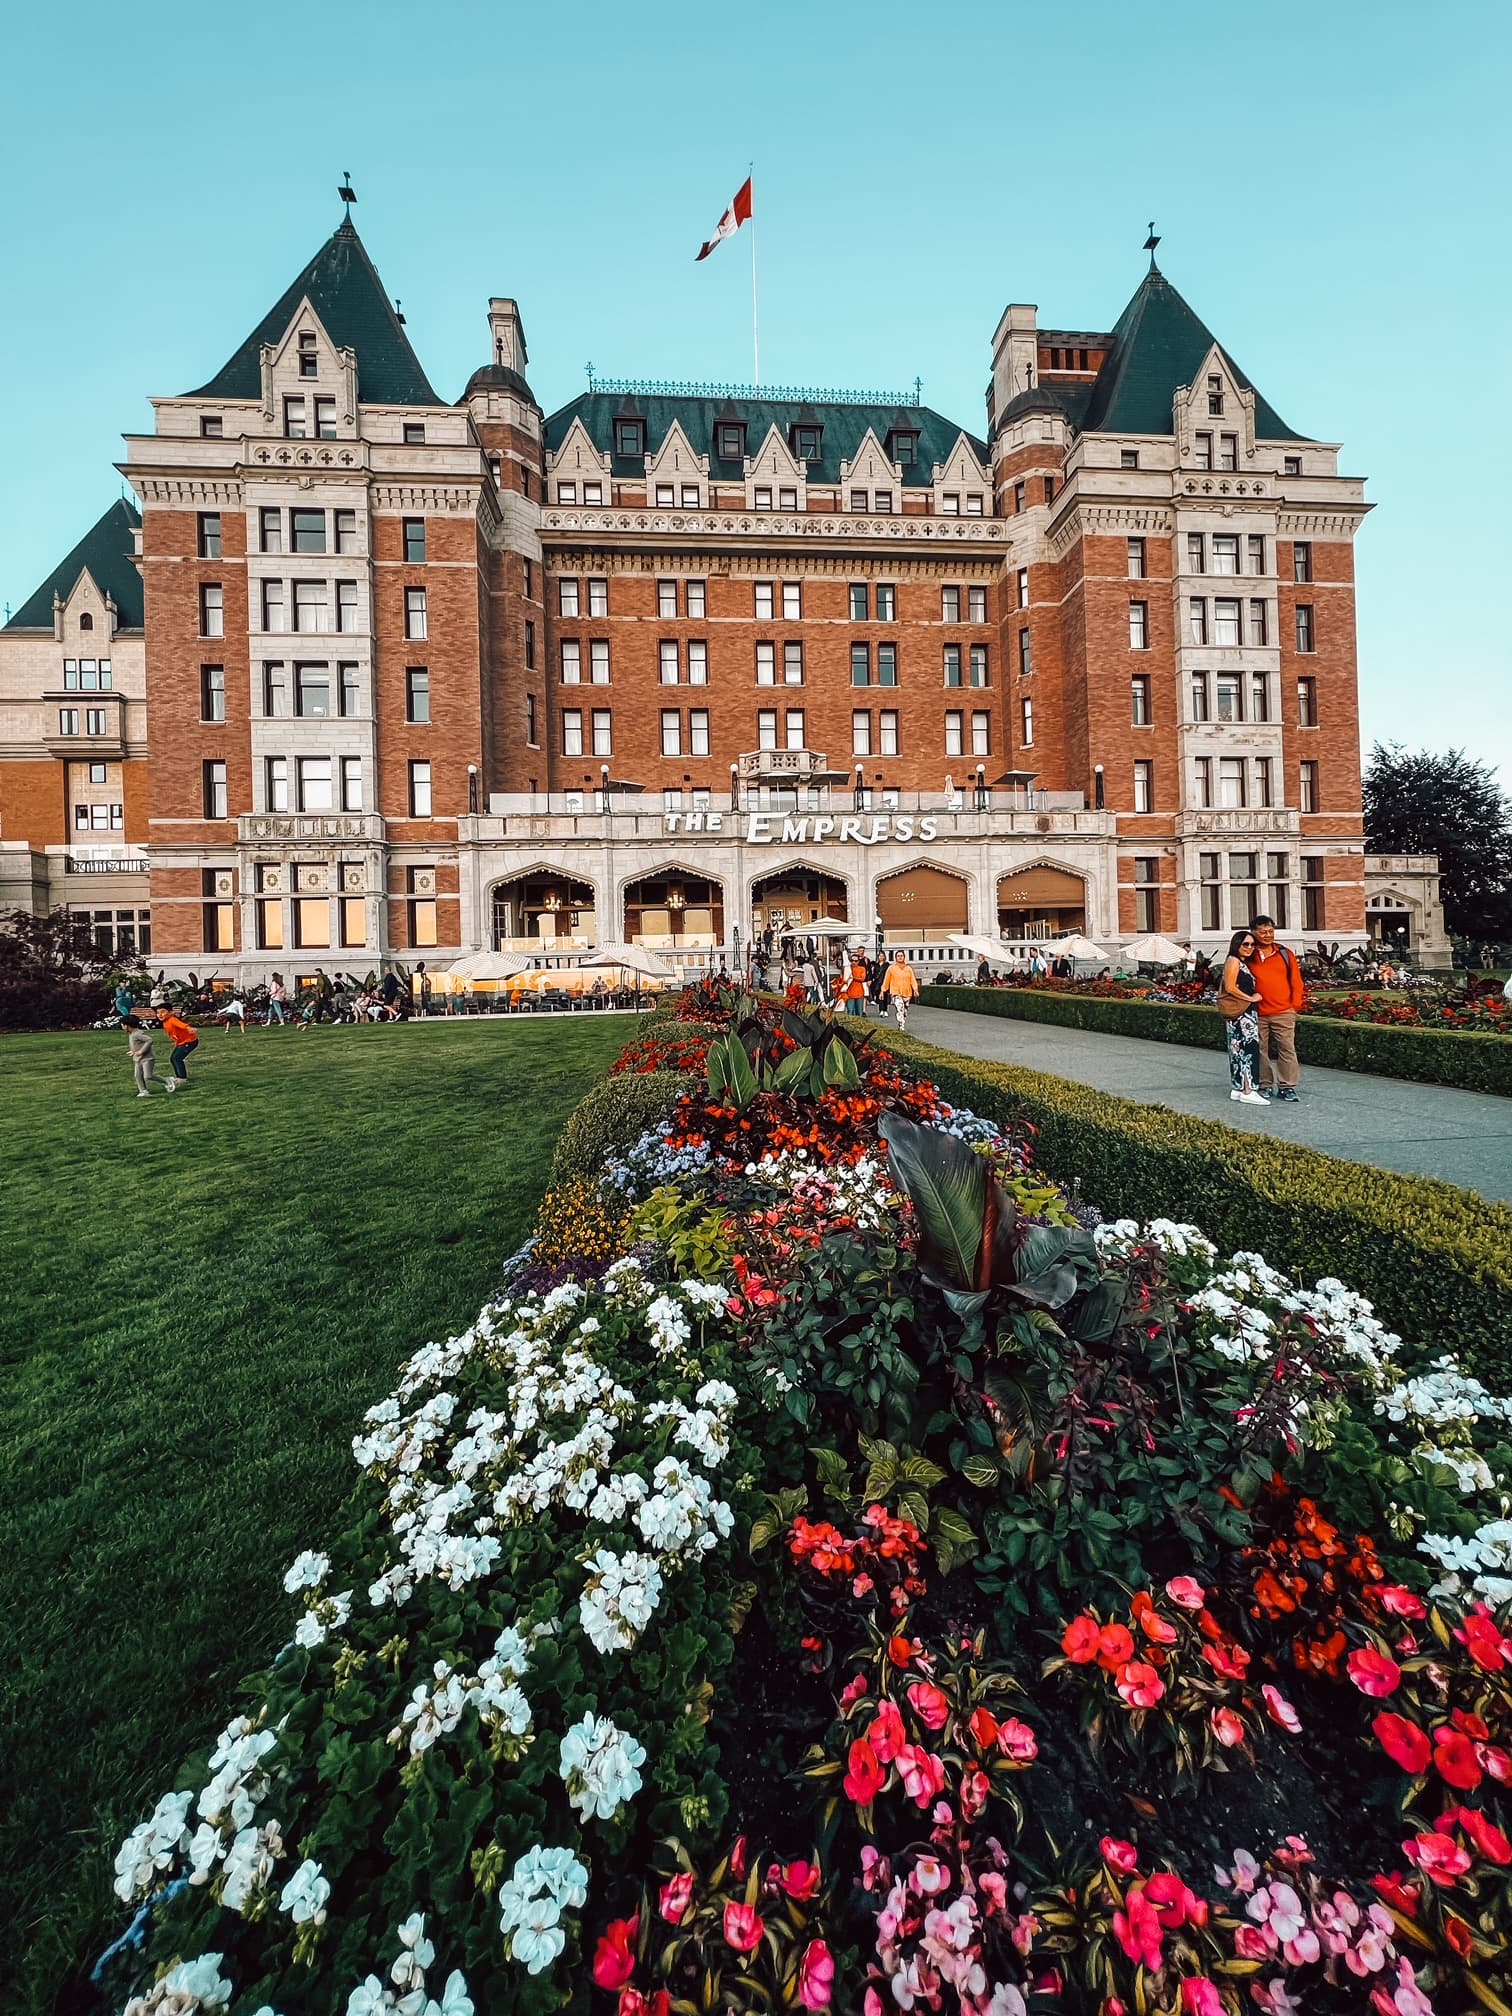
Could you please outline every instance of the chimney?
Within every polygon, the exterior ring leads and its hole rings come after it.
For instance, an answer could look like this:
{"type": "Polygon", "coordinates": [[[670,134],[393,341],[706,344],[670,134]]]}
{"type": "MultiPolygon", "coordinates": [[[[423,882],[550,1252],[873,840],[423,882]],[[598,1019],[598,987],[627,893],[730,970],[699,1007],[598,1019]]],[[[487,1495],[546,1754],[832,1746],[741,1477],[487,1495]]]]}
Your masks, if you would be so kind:
{"type": "Polygon", "coordinates": [[[994,337],[992,395],[992,423],[995,428],[1007,403],[1038,380],[1037,306],[1030,304],[1010,304],[1005,310],[994,337]]]}
{"type": "Polygon", "coordinates": [[[491,335],[491,363],[502,365],[523,375],[528,361],[525,340],[517,303],[513,299],[494,297],[489,302],[489,320],[491,335]]]}

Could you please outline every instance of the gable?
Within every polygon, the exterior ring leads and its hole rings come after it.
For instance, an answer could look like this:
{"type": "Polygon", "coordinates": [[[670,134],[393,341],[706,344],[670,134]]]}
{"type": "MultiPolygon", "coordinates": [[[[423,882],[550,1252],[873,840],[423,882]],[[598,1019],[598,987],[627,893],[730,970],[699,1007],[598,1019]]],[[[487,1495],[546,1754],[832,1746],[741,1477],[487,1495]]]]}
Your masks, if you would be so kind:
{"type": "Polygon", "coordinates": [[[67,603],[83,574],[88,573],[103,594],[108,593],[115,602],[120,630],[141,630],[144,622],[143,580],[134,562],[136,533],[141,523],[140,514],[129,501],[122,499],[114,502],[84,537],[30,595],[6,625],[6,629],[52,629],[54,594],[67,603]]]}

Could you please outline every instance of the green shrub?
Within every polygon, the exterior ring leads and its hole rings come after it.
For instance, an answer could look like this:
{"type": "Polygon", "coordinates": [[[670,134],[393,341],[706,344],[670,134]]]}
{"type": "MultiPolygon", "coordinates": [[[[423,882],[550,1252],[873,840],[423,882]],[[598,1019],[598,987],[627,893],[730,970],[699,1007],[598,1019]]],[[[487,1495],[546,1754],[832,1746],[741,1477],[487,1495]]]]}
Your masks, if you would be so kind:
{"type": "Polygon", "coordinates": [[[886,1043],[906,1066],[936,1082],[946,1098],[995,1120],[1026,1122],[1035,1129],[1034,1154],[1047,1173],[1064,1183],[1075,1179],[1106,1217],[1173,1218],[1195,1223],[1225,1251],[1258,1251],[1274,1264],[1309,1278],[1336,1276],[1372,1299],[1384,1319],[1412,1345],[1431,1338],[1436,1349],[1454,1348],[1466,1365],[1498,1392],[1512,1387],[1512,1209],[1441,1182],[1396,1174],[1155,1107],[1147,1107],[1046,1074],[960,1056],[909,1037],[887,1036],[886,1043]]]}
{"type": "MultiPolygon", "coordinates": [[[[1296,1049],[1301,1063],[1512,1096],[1512,1038],[1483,1032],[1403,1028],[1303,1015],[1296,1024],[1296,1049]]],[[[951,986],[923,988],[921,1005],[1219,1050],[1225,1046],[1223,1018],[1211,1007],[1024,990],[951,986]]]]}
{"type": "Polygon", "coordinates": [[[629,1147],[648,1129],[667,1117],[690,1082],[687,1074],[673,1071],[610,1074],[592,1086],[569,1118],[558,1141],[552,1168],[553,1188],[574,1177],[597,1178],[610,1156],[629,1147]]]}

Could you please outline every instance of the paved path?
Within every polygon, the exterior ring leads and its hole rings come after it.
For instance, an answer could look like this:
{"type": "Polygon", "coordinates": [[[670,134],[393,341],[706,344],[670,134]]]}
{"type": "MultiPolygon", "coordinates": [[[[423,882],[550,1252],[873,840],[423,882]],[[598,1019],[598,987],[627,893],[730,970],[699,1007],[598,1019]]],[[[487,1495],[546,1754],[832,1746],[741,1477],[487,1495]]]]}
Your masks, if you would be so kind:
{"type": "Polygon", "coordinates": [[[1230,1102],[1224,1053],[958,1011],[919,1007],[909,1014],[909,1033],[942,1048],[1051,1073],[1137,1102],[1162,1105],[1230,1125],[1243,1132],[1262,1132],[1346,1159],[1404,1173],[1436,1177],[1495,1199],[1512,1202],[1512,1099],[1343,1071],[1304,1068],[1299,1103],[1252,1108],[1230,1102]]]}

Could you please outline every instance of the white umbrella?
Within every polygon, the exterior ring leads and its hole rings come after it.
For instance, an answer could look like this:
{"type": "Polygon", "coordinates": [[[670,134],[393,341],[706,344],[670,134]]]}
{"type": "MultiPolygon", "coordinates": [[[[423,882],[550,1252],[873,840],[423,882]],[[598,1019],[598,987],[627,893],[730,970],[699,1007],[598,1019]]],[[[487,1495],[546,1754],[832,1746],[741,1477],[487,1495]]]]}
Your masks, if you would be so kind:
{"type": "Polygon", "coordinates": [[[1158,934],[1148,934],[1135,938],[1121,948],[1120,958],[1129,963],[1168,966],[1182,963],[1187,956],[1184,947],[1169,938],[1158,934]]]}
{"type": "Polygon", "coordinates": [[[976,936],[968,934],[951,934],[950,942],[962,947],[993,964],[1011,967],[1019,962],[1019,955],[1004,943],[986,936],[976,936]]]}
{"type": "Polygon", "coordinates": [[[507,980],[533,970],[529,959],[516,954],[484,948],[465,955],[453,963],[449,970],[451,978],[470,982],[507,980]]]}
{"type": "Polygon", "coordinates": [[[1104,960],[1106,956],[1100,947],[1081,934],[1072,934],[1067,937],[1049,941],[1042,947],[1045,951],[1077,961],[1095,961],[1104,960]]]}
{"type": "Polygon", "coordinates": [[[843,920],[828,918],[823,918],[791,927],[788,934],[798,938],[810,937],[844,939],[848,938],[863,939],[868,935],[862,926],[843,920]]]}
{"type": "Polygon", "coordinates": [[[579,963],[583,969],[617,967],[647,978],[672,981],[678,977],[675,969],[655,952],[643,946],[630,943],[612,943],[603,946],[579,963]]]}

